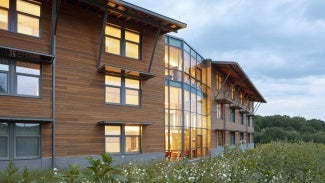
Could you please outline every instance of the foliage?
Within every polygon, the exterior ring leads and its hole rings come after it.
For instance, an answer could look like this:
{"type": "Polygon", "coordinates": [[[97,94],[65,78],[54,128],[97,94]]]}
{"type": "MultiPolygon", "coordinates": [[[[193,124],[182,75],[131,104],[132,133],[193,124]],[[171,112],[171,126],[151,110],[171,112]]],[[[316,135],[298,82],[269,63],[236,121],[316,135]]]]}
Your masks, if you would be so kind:
{"type": "MultiPolygon", "coordinates": [[[[306,183],[304,182],[314,183],[325,182],[325,145],[323,144],[300,142],[295,143],[281,142],[274,142],[267,144],[260,144],[254,149],[243,151],[236,148],[225,148],[224,154],[216,158],[196,160],[196,161],[186,159],[174,162],[166,161],[151,163],[129,162],[131,163],[122,166],[118,169],[111,166],[112,159],[109,155],[103,154],[99,160],[91,158],[89,160],[90,165],[86,170],[80,171],[77,166],[72,166],[67,170],[53,170],[42,175],[38,174],[38,178],[32,175],[36,172],[31,172],[32,182],[125,182],[132,183],[143,182],[158,183],[162,182],[171,183],[189,183],[193,182],[206,183],[216,183],[245,182],[258,183],[262,182],[273,183],[291,182],[298,183],[306,183]]],[[[4,170],[1,174],[8,172],[17,172],[12,174],[17,176],[16,182],[21,182],[21,176],[11,164],[11,167],[4,170]]],[[[2,178],[0,182],[6,182],[8,179],[4,181],[2,178]]]]}
{"type": "Polygon", "coordinates": [[[301,141],[321,143],[325,143],[325,122],[320,120],[313,119],[307,120],[301,117],[293,117],[285,116],[276,115],[272,116],[256,116],[254,123],[255,130],[254,143],[269,143],[273,141],[283,141],[296,142],[301,141]]]}

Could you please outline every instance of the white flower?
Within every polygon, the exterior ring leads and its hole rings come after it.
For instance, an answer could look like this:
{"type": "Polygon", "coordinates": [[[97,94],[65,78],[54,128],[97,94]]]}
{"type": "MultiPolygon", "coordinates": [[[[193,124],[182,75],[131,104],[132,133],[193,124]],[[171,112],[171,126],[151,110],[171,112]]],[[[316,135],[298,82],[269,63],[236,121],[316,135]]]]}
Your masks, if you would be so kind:
{"type": "Polygon", "coordinates": [[[53,168],[53,171],[57,171],[58,169],[57,168],[53,168]]]}

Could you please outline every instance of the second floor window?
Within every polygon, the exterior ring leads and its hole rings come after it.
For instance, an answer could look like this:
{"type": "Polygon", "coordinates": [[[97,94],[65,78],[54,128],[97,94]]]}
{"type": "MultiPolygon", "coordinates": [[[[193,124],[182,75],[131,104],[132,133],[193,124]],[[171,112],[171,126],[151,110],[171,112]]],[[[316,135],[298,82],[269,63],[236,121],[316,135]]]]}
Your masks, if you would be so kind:
{"type": "Polygon", "coordinates": [[[115,25],[109,24],[107,24],[105,30],[105,50],[106,52],[131,58],[138,59],[140,59],[140,35],[138,32],[120,27],[115,25]]]}
{"type": "Polygon", "coordinates": [[[40,36],[40,23],[41,5],[40,3],[35,1],[29,0],[15,0],[11,1],[7,0],[1,0],[0,3],[0,29],[8,30],[8,31],[20,33],[38,37],[40,36]]]}
{"type": "Polygon", "coordinates": [[[107,75],[105,76],[106,94],[106,103],[118,104],[125,105],[140,105],[140,81],[135,79],[132,79],[121,77],[107,75]]]}
{"type": "Polygon", "coordinates": [[[41,75],[40,64],[34,63],[25,62],[9,60],[0,60],[0,94],[9,95],[35,96],[37,97],[40,96],[40,89],[41,75]]]}
{"type": "Polygon", "coordinates": [[[235,109],[231,108],[230,111],[230,121],[235,123],[235,109]]]}

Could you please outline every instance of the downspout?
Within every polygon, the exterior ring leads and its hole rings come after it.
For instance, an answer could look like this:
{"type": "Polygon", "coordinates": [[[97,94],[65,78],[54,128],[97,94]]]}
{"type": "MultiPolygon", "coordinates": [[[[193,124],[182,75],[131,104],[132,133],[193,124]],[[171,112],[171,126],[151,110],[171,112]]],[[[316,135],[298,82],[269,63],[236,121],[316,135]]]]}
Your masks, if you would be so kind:
{"type": "Polygon", "coordinates": [[[58,4],[60,5],[60,0],[59,1],[59,2],[57,5],[57,0],[52,0],[52,12],[51,31],[51,37],[50,54],[54,56],[52,64],[52,120],[53,118],[52,127],[52,163],[51,161],[52,168],[55,168],[56,148],[56,122],[56,55],[55,57],[56,51],[56,34],[57,18],[57,14],[58,4]]]}

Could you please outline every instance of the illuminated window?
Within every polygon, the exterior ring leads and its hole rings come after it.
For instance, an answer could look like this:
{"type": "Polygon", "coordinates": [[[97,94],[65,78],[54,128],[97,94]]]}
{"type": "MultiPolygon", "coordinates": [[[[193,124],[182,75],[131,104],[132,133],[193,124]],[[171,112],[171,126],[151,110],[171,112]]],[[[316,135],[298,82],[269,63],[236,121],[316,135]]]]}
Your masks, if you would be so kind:
{"type": "Polygon", "coordinates": [[[40,24],[41,6],[40,2],[32,1],[27,1],[19,0],[13,1],[5,0],[1,0],[0,5],[0,29],[8,30],[8,31],[20,33],[38,37],[40,36],[40,24]],[[9,21],[12,22],[9,27],[9,21]]]}
{"type": "Polygon", "coordinates": [[[140,105],[140,81],[135,79],[132,79],[121,77],[107,75],[105,76],[106,94],[106,102],[108,103],[112,103],[126,105],[140,105]]]}
{"type": "Polygon", "coordinates": [[[105,152],[114,153],[139,153],[140,151],[140,131],[141,127],[139,126],[123,126],[125,125],[116,126],[106,125],[105,128],[105,152]]]}
{"type": "Polygon", "coordinates": [[[217,73],[216,76],[216,89],[221,90],[222,89],[223,79],[221,74],[219,73],[217,73]]]}
{"type": "Polygon", "coordinates": [[[106,52],[119,55],[136,59],[140,59],[140,35],[138,32],[131,30],[125,29],[121,27],[115,25],[109,24],[107,24],[105,28],[105,50],[106,52]]]}
{"type": "Polygon", "coordinates": [[[0,94],[14,95],[33,96],[40,96],[41,66],[40,64],[34,63],[25,62],[10,60],[0,60],[0,94]]]}
{"type": "Polygon", "coordinates": [[[221,104],[217,104],[216,107],[216,118],[219,119],[223,119],[223,105],[221,104]]]}
{"type": "Polygon", "coordinates": [[[235,89],[234,85],[231,85],[231,99],[234,100],[235,98],[235,89]]]}

